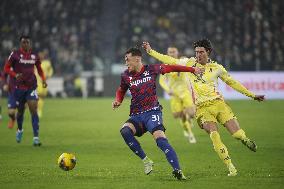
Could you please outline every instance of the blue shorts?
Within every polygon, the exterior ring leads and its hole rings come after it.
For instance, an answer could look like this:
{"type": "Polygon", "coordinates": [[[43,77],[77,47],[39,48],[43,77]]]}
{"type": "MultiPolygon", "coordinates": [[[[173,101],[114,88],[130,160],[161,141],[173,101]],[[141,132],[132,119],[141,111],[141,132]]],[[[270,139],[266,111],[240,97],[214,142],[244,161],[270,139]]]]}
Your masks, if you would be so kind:
{"type": "Polygon", "coordinates": [[[38,100],[38,97],[36,89],[15,89],[14,95],[15,97],[17,106],[22,106],[29,100],[38,100]]]}
{"type": "Polygon", "coordinates": [[[15,95],[14,97],[14,92],[9,92],[8,95],[8,109],[15,109],[17,107],[16,102],[15,95]]]}
{"type": "Polygon", "coordinates": [[[156,131],[159,130],[165,131],[165,129],[163,125],[162,112],[159,110],[154,110],[150,111],[135,115],[131,116],[126,122],[127,123],[132,123],[134,126],[136,130],[136,131],[135,135],[139,137],[141,136],[148,131],[152,134],[156,131]]]}

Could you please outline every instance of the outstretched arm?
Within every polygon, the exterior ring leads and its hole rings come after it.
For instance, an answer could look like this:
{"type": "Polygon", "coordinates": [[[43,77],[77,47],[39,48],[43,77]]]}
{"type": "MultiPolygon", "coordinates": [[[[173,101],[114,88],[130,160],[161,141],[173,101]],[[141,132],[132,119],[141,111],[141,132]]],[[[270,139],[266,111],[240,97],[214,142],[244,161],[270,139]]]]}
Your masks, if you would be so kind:
{"type": "Polygon", "coordinates": [[[191,67],[176,65],[173,65],[161,64],[161,73],[163,74],[173,72],[190,72],[196,74],[202,74],[204,72],[204,68],[200,68],[196,67],[195,68],[191,67]]]}
{"type": "Polygon", "coordinates": [[[178,64],[179,60],[179,59],[174,58],[170,56],[161,54],[156,51],[152,49],[149,43],[150,42],[143,42],[142,46],[149,55],[162,62],[166,64],[172,64],[170,65],[177,64],[178,64]]]}
{"type": "Polygon", "coordinates": [[[245,95],[254,99],[255,100],[259,101],[263,101],[265,98],[265,96],[263,95],[256,95],[250,91],[245,87],[238,81],[237,81],[230,76],[226,71],[225,73],[220,76],[221,80],[225,82],[226,84],[230,86],[237,91],[245,95]]]}

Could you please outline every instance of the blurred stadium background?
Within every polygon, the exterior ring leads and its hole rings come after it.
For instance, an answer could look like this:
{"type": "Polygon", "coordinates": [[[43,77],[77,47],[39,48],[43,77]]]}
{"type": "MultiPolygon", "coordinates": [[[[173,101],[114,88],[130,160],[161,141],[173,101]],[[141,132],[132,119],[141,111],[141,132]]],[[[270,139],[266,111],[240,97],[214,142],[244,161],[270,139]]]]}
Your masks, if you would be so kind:
{"type": "MultiPolygon", "coordinates": [[[[284,98],[284,78],[283,74],[284,68],[284,2],[280,0],[238,0],[226,1],[220,0],[212,1],[178,0],[174,1],[170,0],[114,0],[85,0],[81,1],[73,0],[23,0],[19,1],[1,0],[0,5],[0,37],[1,41],[0,48],[0,63],[2,67],[11,50],[18,47],[20,34],[29,34],[32,38],[34,50],[39,51],[48,50],[50,59],[55,71],[55,76],[48,81],[50,96],[65,97],[81,96],[85,97],[104,96],[114,96],[115,85],[118,85],[119,75],[123,69],[123,54],[128,47],[141,44],[144,40],[151,42],[153,48],[164,53],[168,45],[175,45],[180,49],[181,55],[193,56],[194,52],[191,46],[193,41],[203,37],[209,38],[213,44],[214,50],[212,57],[230,71],[250,89],[259,93],[269,94],[267,98],[284,98]]],[[[221,86],[225,96],[239,98],[236,93],[232,93],[226,87],[221,86]]],[[[145,62],[152,64],[157,61],[145,55],[145,62]]],[[[161,88],[158,95],[162,94],[161,88]]]]}
{"type": "MultiPolygon", "coordinates": [[[[284,1],[279,0],[135,0],[0,0],[0,65],[3,70],[5,60],[13,49],[18,48],[20,34],[30,34],[32,41],[33,49],[39,52],[47,50],[55,72],[53,77],[48,80],[49,97],[57,97],[45,100],[44,114],[40,123],[40,136],[44,146],[35,149],[32,145],[32,131],[30,123],[30,114],[26,112],[24,125],[25,133],[21,145],[15,142],[15,126],[13,130],[6,128],[8,120],[5,97],[1,97],[2,113],[3,117],[0,129],[0,189],[27,188],[77,188],[105,188],[109,189],[130,188],[161,188],[165,189],[192,188],[256,188],[284,188],[284,149],[283,136],[284,108],[284,1]],[[170,176],[171,171],[165,159],[149,135],[138,139],[155,163],[154,173],[146,177],[138,158],[132,154],[120,136],[119,129],[126,119],[129,112],[129,99],[128,97],[118,111],[112,111],[111,103],[120,80],[120,74],[123,70],[124,52],[130,46],[140,45],[143,40],[149,41],[154,49],[164,53],[168,45],[176,45],[184,56],[195,56],[191,46],[192,42],[203,37],[209,38],[213,44],[214,50],[212,57],[225,67],[236,79],[241,81],[246,87],[258,94],[265,94],[268,99],[273,99],[260,104],[253,101],[240,100],[228,101],[246,132],[257,142],[259,149],[257,153],[251,153],[235,140],[220,126],[220,132],[239,170],[239,175],[234,178],[227,177],[225,169],[213,150],[210,139],[205,132],[197,126],[193,129],[199,143],[190,146],[182,136],[182,128],[178,126],[178,121],[172,117],[169,104],[166,100],[159,99],[164,108],[163,113],[169,139],[176,150],[186,175],[191,175],[189,182],[175,182],[170,176]],[[78,160],[76,167],[72,172],[64,172],[57,167],[56,159],[64,152],[74,152],[78,160]]],[[[220,88],[226,99],[235,99],[246,98],[220,83],[220,88]]],[[[155,60],[144,54],[145,63],[156,64],[155,60]]],[[[158,93],[161,97],[164,93],[159,87],[158,93]]]]}

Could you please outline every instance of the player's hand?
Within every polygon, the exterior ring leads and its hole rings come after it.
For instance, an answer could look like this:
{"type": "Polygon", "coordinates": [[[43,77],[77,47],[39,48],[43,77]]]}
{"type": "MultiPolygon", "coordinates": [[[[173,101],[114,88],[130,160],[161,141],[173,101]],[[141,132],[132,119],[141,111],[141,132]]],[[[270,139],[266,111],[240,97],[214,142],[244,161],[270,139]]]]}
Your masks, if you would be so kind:
{"type": "Polygon", "coordinates": [[[254,100],[256,100],[260,102],[265,100],[265,95],[255,95],[254,100]]]}
{"type": "Polygon", "coordinates": [[[47,88],[48,84],[47,85],[46,81],[43,81],[42,83],[42,87],[45,88],[47,88]]]}
{"type": "Polygon", "coordinates": [[[112,101],[112,106],[113,110],[117,108],[121,105],[121,102],[115,101],[113,103],[112,101]]]}
{"type": "Polygon", "coordinates": [[[3,89],[4,91],[8,91],[9,88],[7,84],[4,84],[3,89]]]}
{"type": "Polygon", "coordinates": [[[202,68],[194,67],[195,70],[194,73],[195,74],[197,75],[202,74],[205,72],[205,68],[202,68]]]}
{"type": "Polygon", "coordinates": [[[144,42],[142,43],[142,47],[148,54],[150,52],[152,48],[151,47],[149,42],[144,42]]]}
{"type": "Polygon", "coordinates": [[[17,79],[15,80],[20,80],[22,77],[22,73],[17,73],[15,77],[17,79]]]}

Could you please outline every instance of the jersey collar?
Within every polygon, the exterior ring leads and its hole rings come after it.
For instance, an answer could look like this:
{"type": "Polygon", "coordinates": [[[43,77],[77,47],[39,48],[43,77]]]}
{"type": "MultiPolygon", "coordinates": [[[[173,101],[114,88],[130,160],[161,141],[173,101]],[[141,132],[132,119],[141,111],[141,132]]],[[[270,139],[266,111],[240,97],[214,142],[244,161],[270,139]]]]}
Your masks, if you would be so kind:
{"type": "Polygon", "coordinates": [[[211,63],[212,61],[212,59],[208,58],[207,63],[203,65],[197,62],[197,60],[195,60],[196,64],[197,64],[204,67],[205,66],[211,63]]]}
{"type": "Polygon", "coordinates": [[[145,70],[145,66],[144,64],[139,72],[130,72],[131,75],[136,76],[141,75],[145,70]]]}
{"type": "Polygon", "coordinates": [[[30,54],[31,53],[31,49],[27,52],[26,52],[21,48],[19,49],[20,53],[25,54],[30,54]]]}

